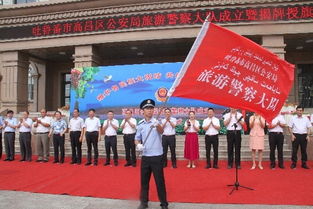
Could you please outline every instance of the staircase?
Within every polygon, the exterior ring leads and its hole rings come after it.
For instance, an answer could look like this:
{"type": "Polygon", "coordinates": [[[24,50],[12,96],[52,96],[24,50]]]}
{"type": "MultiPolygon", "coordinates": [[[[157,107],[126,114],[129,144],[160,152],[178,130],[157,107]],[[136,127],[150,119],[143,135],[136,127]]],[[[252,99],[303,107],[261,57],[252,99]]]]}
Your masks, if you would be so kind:
{"type": "MultiPolygon", "coordinates": [[[[249,148],[249,135],[242,135],[241,160],[251,160],[251,151],[249,148]]],[[[227,141],[225,135],[219,135],[219,160],[227,160],[227,141]]],[[[184,159],[184,144],[185,136],[179,134],[176,138],[176,154],[178,159],[184,159]]],[[[119,158],[125,158],[125,151],[123,141],[123,136],[118,134],[117,141],[118,139],[117,146],[119,158]]],[[[205,159],[206,154],[205,147],[204,136],[200,134],[199,139],[200,159],[205,159]]],[[[284,159],[289,160],[291,157],[291,150],[290,146],[287,142],[288,137],[285,137],[284,152],[284,159]]],[[[104,138],[102,135],[100,143],[98,143],[99,155],[100,158],[105,158],[104,138]]],[[[263,152],[263,160],[269,160],[269,150],[268,135],[265,138],[265,148],[263,152]]],[[[66,156],[71,156],[71,147],[69,139],[69,134],[66,134],[65,148],[65,152],[66,156]]],[[[16,151],[19,155],[20,150],[19,146],[18,133],[16,135],[15,147],[16,151]]],[[[83,142],[82,149],[83,156],[86,156],[87,152],[87,147],[86,142],[83,142]]],[[[32,135],[32,141],[33,153],[36,154],[35,149],[36,145],[35,140],[35,135],[32,135]]],[[[53,156],[53,149],[52,138],[50,141],[50,155],[53,156]]],[[[169,160],[170,158],[170,150],[168,153],[169,160]]],[[[213,157],[213,153],[211,150],[211,154],[213,157]]]]}

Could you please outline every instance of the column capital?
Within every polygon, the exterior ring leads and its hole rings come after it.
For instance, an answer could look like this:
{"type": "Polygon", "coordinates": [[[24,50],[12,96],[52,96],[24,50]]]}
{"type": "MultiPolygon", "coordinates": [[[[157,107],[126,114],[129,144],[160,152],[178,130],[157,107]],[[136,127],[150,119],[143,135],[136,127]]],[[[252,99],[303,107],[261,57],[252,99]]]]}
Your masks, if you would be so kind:
{"type": "Polygon", "coordinates": [[[81,46],[76,46],[75,48],[74,61],[74,66],[77,67],[84,67],[99,66],[100,64],[100,58],[98,55],[98,53],[96,47],[92,45],[85,45],[81,46]]]}
{"type": "Polygon", "coordinates": [[[286,45],[284,42],[284,36],[280,35],[265,35],[267,36],[262,36],[262,46],[266,48],[272,52],[277,55],[281,58],[284,59],[285,53],[286,53],[285,49],[286,45]]]}

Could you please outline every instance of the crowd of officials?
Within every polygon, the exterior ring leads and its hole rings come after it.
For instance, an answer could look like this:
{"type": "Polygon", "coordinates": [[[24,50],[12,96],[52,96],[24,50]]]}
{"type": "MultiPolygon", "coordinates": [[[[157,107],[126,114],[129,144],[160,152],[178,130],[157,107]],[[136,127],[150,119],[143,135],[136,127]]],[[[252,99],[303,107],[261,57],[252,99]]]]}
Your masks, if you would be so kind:
{"type": "MultiPolygon", "coordinates": [[[[171,164],[173,168],[177,168],[176,157],[176,133],[177,119],[172,116],[170,108],[164,109],[164,118],[160,120],[153,118],[155,102],[149,98],[140,104],[143,114],[143,119],[137,123],[136,119],[132,117],[132,110],[127,110],[124,118],[120,124],[114,117],[114,111],[108,111],[106,120],[101,124],[100,119],[96,117],[94,108],[89,110],[88,116],[84,121],[79,115],[79,110],[75,108],[68,124],[62,117],[61,112],[56,111],[53,118],[47,116],[47,111],[42,109],[40,118],[30,119],[28,110],[24,112],[19,120],[13,116],[14,112],[9,109],[5,118],[0,117],[0,159],[2,155],[2,131],[4,136],[4,143],[6,155],[5,161],[13,161],[15,156],[15,134],[18,129],[19,137],[21,157],[20,161],[32,161],[31,132],[36,134],[36,148],[38,156],[35,162],[49,162],[49,138],[53,138],[54,156],[53,163],[64,163],[65,152],[64,148],[65,138],[65,133],[69,132],[72,151],[71,164],[82,164],[82,143],[86,140],[87,148],[87,161],[85,165],[98,165],[98,143],[103,132],[106,155],[104,166],[111,165],[111,149],[113,153],[113,164],[118,167],[117,136],[117,129],[122,128],[126,157],[126,166],[136,167],[136,150],[142,152],[141,175],[141,189],[140,198],[141,202],[138,209],[148,208],[148,195],[150,176],[154,174],[159,197],[161,204],[161,208],[168,208],[163,170],[167,165],[167,155],[169,147],[171,154],[171,164]]],[[[272,121],[267,121],[256,113],[250,117],[248,123],[250,130],[249,146],[252,152],[252,170],[256,168],[263,169],[262,162],[262,152],[264,148],[265,127],[267,127],[269,134],[270,160],[270,166],[273,170],[276,166],[275,152],[277,148],[278,159],[277,164],[279,168],[284,169],[283,153],[284,135],[284,130],[288,130],[292,141],[292,148],[291,169],[297,168],[297,153],[300,145],[301,151],[301,167],[309,170],[307,163],[307,144],[310,139],[309,132],[313,122],[313,115],[309,118],[303,115],[304,108],[297,106],[295,115],[287,122],[281,114],[277,115],[272,121]],[[256,163],[257,156],[258,166],[256,163]]],[[[203,122],[202,127],[196,117],[195,112],[190,111],[187,119],[184,123],[185,138],[184,157],[188,160],[187,168],[196,168],[196,161],[199,157],[199,140],[198,133],[201,127],[205,132],[205,142],[207,163],[205,168],[219,168],[218,161],[219,131],[221,127],[220,121],[216,116],[213,108],[208,108],[208,116],[203,122]],[[213,161],[211,161],[211,148],[213,148],[213,161]]],[[[230,108],[229,112],[223,115],[223,122],[227,130],[227,136],[228,168],[241,168],[240,160],[242,135],[242,130],[245,124],[243,115],[236,109],[230,108]]]]}
{"type": "MultiPolygon", "coordinates": [[[[107,111],[107,119],[101,124],[99,118],[95,116],[95,109],[89,109],[88,116],[84,121],[79,115],[79,110],[75,109],[72,113],[72,117],[68,124],[62,117],[61,112],[57,111],[54,114],[54,118],[47,116],[47,110],[41,109],[41,117],[34,119],[29,118],[29,113],[25,110],[19,120],[13,117],[13,111],[9,110],[4,120],[0,116],[0,131],[4,134],[4,143],[6,155],[5,161],[10,161],[14,160],[15,153],[15,133],[18,129],[21,155],[21,161],[32,161],[31,135],[32,131],[36,134],[36,148],[38,155],[36,162],[48,162],[49,152],[49,140],[52,136],[54,149],[54,159],[53,163],[64,163],[65,152],[64,147],[65,133],[69,132],[72,151],[72,157],[71,164],[81,164],[82,160],[82,142],[86,140],[87,148],[87,161],[86,166],[91,165],[98,165],[98,142],[101,141],[101,133],[104,133],[104,142],[106,154],[105,166],[110,165],[111,150],[113,153],[113,162],[116,167],[118,163],[117,140],[117,130],[121,128],[123,134],[126,158],[126,162],[125,166],[131,166],[136,167],[136,154],[135,137],[138,124],[136,119],[132,117],[132,110],[127,110],[124,118],[120,124],[114,117],[114,111],[107,111]],[[92,150],[93,148],[94,154],[92,160],[92,150]]],[[[313,122],[313,115],[310,122],[308,117],[302,116],[303,112],[303,107],[296,107],[296,115],[292,117],[288,124],[281,113],[270,122],[264,120],[266,119],[255,113],[249,119],[250,134],[249,145],[252,152],[252,169],[258,168],[263,169],[262,162],[262,152],[264,149],[264,128],[267,127],[269,136],[270,158],[270,167],[274,169],[276,165],[275,158],[275,149],[277,149],[278,161],[278,167],[284,168],[283,157],[284,129],[291,134],[292,146],[292,163],[291,168],[295,168],[297,161],[297,152],[300,145],[302,157],[302,167],[307,168],[307,154],[306,149],[309,138],[308,134],[313,122]],[[258,165],[255,164],[257,159],[258,165]]],[[[220,121],[214,114],[214,108],[208,108],[208,118],[203,120],[202,127],[196,117],[195,112],[190,111],[188,119],[184,122],[185,140],[184,156],[188,161],[187,168],[193,168],[197,167],[195,162],[199,157],[199,144],[198,133],[201,127],[205,132],[205,143],[207,164],[205,168],[218,168],[218,153],[220,121]],[[213,148],[213,161],[211,161],[211,148],[213,148]]],[[[242,130],[245,122],[242,114],[235,109],[230,108],[230,112],[223,115],[223,121],[227,131],[228,168],[232,168],[234,163],[240,169],[241,138],[242,130]]],[[[177,169],[176,156],[176,133],[175,128],[177,124],[177,119],[172,116],[170,107],[164,110],[164,118],[159,121],[164,130],[162,134],[162,141],[164,161],[164,167],[167,167],[167,156],[168,150],[170,148],[172,167],[177,169]]],[[[2,157],[2,133],[0,137],[0,158],[2,157]]]]}

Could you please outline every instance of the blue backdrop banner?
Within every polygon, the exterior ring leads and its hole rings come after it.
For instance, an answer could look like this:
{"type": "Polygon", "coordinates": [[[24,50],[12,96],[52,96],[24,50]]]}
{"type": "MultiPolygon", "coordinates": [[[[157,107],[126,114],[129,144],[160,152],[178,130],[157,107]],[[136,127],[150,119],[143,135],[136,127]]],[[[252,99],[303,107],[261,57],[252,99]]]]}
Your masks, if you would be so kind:
{"type": "MultiPolygon", "coordinates": [[[[167,93],[175,79],[183,63],[178,62],[176,63],[166,63],[144,64],[92,67],[76,68],[72,69],[71,74],[72,85],[71,90],[70,108],[72,113],[73,108],[79,108],[82,114],[85,115],[89,108],[95,108],[98,114],[103,114],[109,109],[114,110],[120,117],[127,108],[132,109],[135,115],[140,115],[139,105],[141,101],[148,98],[156,101],[156,106],[161,107],[165,100],[167,93]]],[[[215,105],[210,103],[196,100],[171,97],[166,105],[171,108],[174,115],[178,115],[182,116],[187,114],[190,110],[194,110],[199,114],[206,114],[206,108],[211,107],[218,109],[224,109],[224,107],[215,105]]]]}

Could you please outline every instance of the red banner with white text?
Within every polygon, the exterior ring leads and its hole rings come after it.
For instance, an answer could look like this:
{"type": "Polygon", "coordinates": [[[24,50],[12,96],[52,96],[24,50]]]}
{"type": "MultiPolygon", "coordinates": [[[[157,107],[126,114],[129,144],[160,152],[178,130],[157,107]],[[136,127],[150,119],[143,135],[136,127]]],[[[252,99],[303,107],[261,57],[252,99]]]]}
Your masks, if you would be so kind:
{"type": "Polygon", "coordinates": [[[190,98],[207,101],[217,104],[257,112],[268,120],[272,119],[278,114],[290,91],[294,78],[294,66],[250,40],[226,29],[209,22],[205,22],[182,68],[169,93],[169,96],[190,98]]]}

